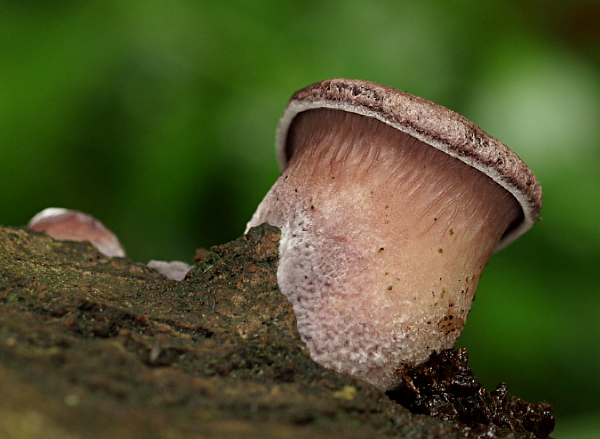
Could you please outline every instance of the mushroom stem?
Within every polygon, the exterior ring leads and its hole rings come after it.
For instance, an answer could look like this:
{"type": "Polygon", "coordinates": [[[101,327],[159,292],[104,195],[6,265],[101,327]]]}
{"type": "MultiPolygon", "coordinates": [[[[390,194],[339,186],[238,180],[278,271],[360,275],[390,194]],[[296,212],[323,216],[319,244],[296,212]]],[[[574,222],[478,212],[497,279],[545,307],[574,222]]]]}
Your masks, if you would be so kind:
{"type": "Polygon", "coordinates": [[[511,224],[522,216],[520,206],[511,194],[480,171],[374,118],[335,109],[314,109],[297,114],[287,136],[286,149],[293,152],[285,170],[261,203],[247,228],[266,222],[282,229],[278,282],[281,290],[294,306],[300,333],[315,361],[340,372],[355,375],[383,389],[394,386],[399,369],[425,361],[432,352],[451,347],[463,328],[482,271],[492,253],[511,224]]]}

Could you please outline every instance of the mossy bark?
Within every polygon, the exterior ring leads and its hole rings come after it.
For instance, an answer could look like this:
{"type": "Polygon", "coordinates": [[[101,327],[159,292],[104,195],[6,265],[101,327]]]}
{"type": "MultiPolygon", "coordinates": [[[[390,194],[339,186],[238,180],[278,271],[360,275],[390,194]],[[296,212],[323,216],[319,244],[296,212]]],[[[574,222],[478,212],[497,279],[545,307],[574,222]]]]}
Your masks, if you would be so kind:
{"type": "Polygon", "coordinates": [[[477,437],[469,428],[410,413],[382,392],[362,381],[330,371],[313,362],[298,334],[292,307],[278,289],[276,278],[279,230],[263,225],[234,242],[214,248],[181,282],[169,281],[150,268],[126,259],[102,257],[89,243],[57,242],[46,236],[19,229],[0,227],[0,438],[277,438],[477,437]]]}

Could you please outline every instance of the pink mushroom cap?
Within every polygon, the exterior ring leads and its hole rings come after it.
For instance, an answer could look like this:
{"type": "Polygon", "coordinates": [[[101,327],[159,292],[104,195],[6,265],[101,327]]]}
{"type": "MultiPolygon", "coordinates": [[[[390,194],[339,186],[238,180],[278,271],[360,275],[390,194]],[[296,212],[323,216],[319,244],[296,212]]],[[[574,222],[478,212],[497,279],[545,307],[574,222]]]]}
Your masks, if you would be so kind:
{"type": "Polygon", "coordinates": [[[35,215],[29,222],[28,227],[35,231],[42,232],[59,241],[87,241],[94,245],[102,254],[111,257],[125,257],[125,252],[117,237],[97,219],[90,215],[82,212],[61,208],[47,208],[35,215]]]}

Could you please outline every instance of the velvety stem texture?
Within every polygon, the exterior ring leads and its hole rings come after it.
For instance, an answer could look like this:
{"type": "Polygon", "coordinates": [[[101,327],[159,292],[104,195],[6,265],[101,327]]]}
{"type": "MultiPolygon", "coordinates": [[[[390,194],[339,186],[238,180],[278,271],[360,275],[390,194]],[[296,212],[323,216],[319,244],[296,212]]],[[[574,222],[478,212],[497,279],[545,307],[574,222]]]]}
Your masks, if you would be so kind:
{"type": "Polygon", "coordinates": [[[462,330],[482,271],[503,234],[520,213],[519,205],[513,196],[481,172],[450,156],[375,119],[339,110],[315,109],[297,115],[288,134],[287,147],[294,151],[288,166],[259,206],[248,227],[266,222],[282,229],[278,281],[280,288],[293,305],[300,333],[315,361],[340,372],[355,375],[383,389],[393,387],[402,368],[424,362],[432,352],[451,347],[462,330]]]}

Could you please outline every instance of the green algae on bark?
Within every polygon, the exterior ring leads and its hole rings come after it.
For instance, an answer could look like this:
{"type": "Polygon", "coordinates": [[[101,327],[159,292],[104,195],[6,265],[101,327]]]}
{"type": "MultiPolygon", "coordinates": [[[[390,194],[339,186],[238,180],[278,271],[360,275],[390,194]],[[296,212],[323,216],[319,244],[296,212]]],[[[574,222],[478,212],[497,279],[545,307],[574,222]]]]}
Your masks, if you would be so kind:
{"type": "Polygon", "coordinates": [[[262,225],[236,241],[211,249],[181,283],[170,281],[145,266],[122,258],[106,258],[87,243],[59,242],[27,230],[0,227],[0,436],[8,438],[193,438],[208,437],[231,438],[335,437],[356,438],[398,437],[478,437],[467,427],[413,414],[370,385],[326,369],[313,362],[298,334],[292,307],[276,287],[279,229],[262,225]]]}

